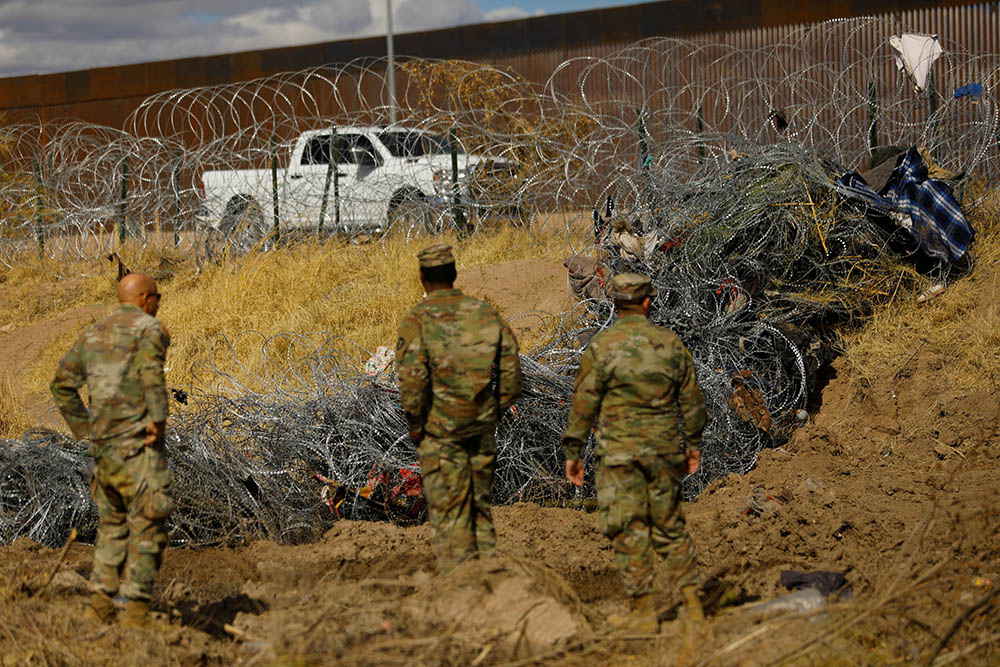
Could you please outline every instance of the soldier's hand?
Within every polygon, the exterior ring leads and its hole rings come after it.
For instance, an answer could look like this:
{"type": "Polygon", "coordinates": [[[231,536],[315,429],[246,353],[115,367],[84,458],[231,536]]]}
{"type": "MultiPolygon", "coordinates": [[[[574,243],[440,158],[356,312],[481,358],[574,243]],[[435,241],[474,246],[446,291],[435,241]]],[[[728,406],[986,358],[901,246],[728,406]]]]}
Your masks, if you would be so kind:
{"type": "Polygon", "coordinates": [[[574,485],[578,487],[582,487],[584,482],[584,467],[581,459],[571,460],[567,459],[565,469],[567,479],[574,485]]]}
{"type": "Polygon", "coordinates": [[[685,458],[683,466],[683,469],[686,474],[693,474],[699,470],[701,458],[700,451],[696,450],[687,450],[685,453],[685,458]]]}
{"type": "Polygon", "coordinates": [[[151,445],[163,442],[165,435],[165,421],[157,422],[150,421],[146,427],[146,437],[144,440],[144,445],[151,445]]]}

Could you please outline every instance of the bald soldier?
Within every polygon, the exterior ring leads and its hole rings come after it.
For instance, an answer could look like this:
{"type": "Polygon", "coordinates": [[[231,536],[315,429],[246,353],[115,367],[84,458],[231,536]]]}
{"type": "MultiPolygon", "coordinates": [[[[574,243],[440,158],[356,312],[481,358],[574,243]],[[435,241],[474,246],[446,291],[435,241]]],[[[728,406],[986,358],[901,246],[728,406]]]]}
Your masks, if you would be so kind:
{"type": "Polygon", "coordinates": [[[148,605],[167,539],[166,521],[172,506],[169,490],[170,477],[164,450],[164,434],[168,403],[163,366],[170,339],[165,329],[155,317],[161,298],[154,280],[148,276],[134,273],[124,276],[118,284],[118,309],[86,330],[60,362],[50,388],[59,409],[76,438],[90,440],[89,453],[97,460],[91,487],[98,510],[99,520],[91,582],[94,592],[85,614],[94,622],[109,623],[116,613],[112,598],[119,594],[128,600],[121,623],[135,628],[148,624],[148,605]],[[86,383],[89,395],[89,409],[82,401],[78,390],[86,383]]]}
{"type": "Polygon", "coordinates": [[[510,328],[491,305],[467,296],[453,286],[457,274],[450,245],[432,245],[418,253],[421,281],[427,296],[400,321],[396,357],[401,402],[421,463],[423,483],[439,570],[446,573],[471,556],[493,554],[496,540],[491,509],[493,478],[496,459],[495,432],[500,417],[521,396],[521,375],[517,342],[510,328]]]}
{"type": "Polygon", "coordinates": [[[681,591],[689,620],[701,619],[702,612],[698,601],[694,551],[681,508],[683,474],[696,472],[700,464],[699,447],[707,415],[689,352],[673,332],[650,323],[648,319],[655,290],[647,276],[627,272],[613,277],[611,291],[619,321],[593,337],[582,357],[574,388],[574,397],[564,438],[567,477],[575,486],[582,486],[584,470],[579,456],[597,417],[597,457],[596,483],[601,531],[611,540],[626,593],[632,599],[630,616],[616,620],[640,631],[653,633],[659,629],[652,586],[660,555],[670,591],[681,591]]]}

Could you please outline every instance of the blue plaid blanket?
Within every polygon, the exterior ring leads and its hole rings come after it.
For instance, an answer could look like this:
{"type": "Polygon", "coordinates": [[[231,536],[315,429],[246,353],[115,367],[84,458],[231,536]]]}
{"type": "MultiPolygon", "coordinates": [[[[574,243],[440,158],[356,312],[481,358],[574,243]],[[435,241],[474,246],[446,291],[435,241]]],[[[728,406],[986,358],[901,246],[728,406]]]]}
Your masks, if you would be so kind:
{"type": "Polygon", "coordinates": [[[974,237],[974,230],[963,213],[949,186],[945,182],[929,179],[927,167],[915,146],[909,149],[880,192],[876,192],[857,172],[848,172],[834,183],[835,188],[843,197],[863,201],[873,209],[902,223],[924,253],[945,263],[955,262],[965,254],[974,237]]]}

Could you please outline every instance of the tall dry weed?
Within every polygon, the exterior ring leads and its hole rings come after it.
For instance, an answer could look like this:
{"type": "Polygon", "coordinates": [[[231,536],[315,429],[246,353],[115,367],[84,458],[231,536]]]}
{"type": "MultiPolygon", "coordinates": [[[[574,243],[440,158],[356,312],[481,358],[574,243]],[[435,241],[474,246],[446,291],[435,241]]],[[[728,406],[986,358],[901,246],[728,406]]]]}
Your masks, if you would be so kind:
{"type": "Polygon", "coordinates": [[[873,384],[895,377],[922,350],[932,351],[946,362],[936,381],[959,390],[995,389],[1000,383],[1000,316],[997,311],[997,301],[1000,296],[1000,210],[981,206],[971,219],[978,233],[972,251],[976,260],[970,274],[950,283],[945,291],[938,296],[922,303],[911,293],[898,295],[893,302],[873,313],[863,327],[844,337],[842,360],[853,376],[873,384]]]}
{"type": "MultiPolygon", "coordinates": [[[[585,217],[575,213],[547,215],[529,229],[502,224],[462,239],[450,233],[439,237],[408,238],[399,234],[365,244],[353,244],[337,238],[304,242],[268,251],[256,250],[243,257],[199,264],[168,246],[127,243],[117,250],[122,260],[131,270],[147,272],[157,278],[163,298],[159,316],[172,335],[167,376],[169,384],[182,387],[213,374],[204,372],[207,364],[229,373],[248,390],[264,387],[257,379],[278,373],[316,344],[333,336],[337,347],[350,361],[359,365],[380,345],[394,346],[398,321],[422,296],[415,253],[422,246],[442,241],[454,245],[459,272],[470,266],[541,257],[559,257],[586,244],[588,227],[574,222],[585,217]],[[273,337],[292,331],[296,336],[273,337]]],[[[71,285],[72,294],[29,312],[24,305],[7,305],[9,318],[24,321],[42,319],[56,308],[83,303],[113,303],[117,268],[104,258],[73,268],[90,277],[60,283],[41,267],[8,270],[6,288],[20,300],[30,294],[71,285]]],[[[65,331],[34,363],[26,381],[29,393],[44,393],[56,363],[87,324],[65,331]]]]}
{"type": "Polygon", "coordinates": [[[341,242],[309,243],[269,252],[254,252],[237,262],[206,266],[199,275],[182,274],[165,286],[161,317],[174,336],[170,354],[171,380],[183,384],[191,378],[191,365],[197,360],[209,360],[231,371],[230,347],[222,339],[236,342],[235,352],[245,368],[264,373],[287,365],[285,341],[272,346],[265,360],[261,343],[282,332],[296,332],[303,335],[329,333],[342,338],[337,346],[360,364],[378,345],[394,346],[398,321],[422,296],[414,250],[433,241],[453,243],[459,270],[477,264],[489,264],[532,257],[561,256],[568,242],[554,234],[504,227],[460,240],[453,236],[415,241],[397,236],[362,246],[341,242]],[[256,335],[235,338],[246,331],[256,335]]]}
{"type": "Polygon", "coordinates": [[[5,374],[0,380],[0,437],[18,437],[31,425],[21,406],[19,394],[15,389],[9,375],[5,374]]]}

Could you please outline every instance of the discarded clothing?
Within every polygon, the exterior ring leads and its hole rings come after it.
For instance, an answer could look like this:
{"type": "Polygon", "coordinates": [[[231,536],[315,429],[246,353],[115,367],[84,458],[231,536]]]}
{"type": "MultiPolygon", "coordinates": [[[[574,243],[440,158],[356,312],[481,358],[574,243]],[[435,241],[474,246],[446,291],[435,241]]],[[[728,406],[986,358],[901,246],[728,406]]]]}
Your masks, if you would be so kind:
{"type": "Polygon", "coordinates": [[[869,185],[877,191],[885,187],[899,162],[906,153],[908,149],[904,147],[892,146],[878,147],[872,151],[871,167],[860,174],[869,185]]]}
{"type": "Polygon", "coordinates": [[[838,593],[842,596],[849,595],[852,590],[843,574],[830,571],[818,571],[805,573],[797,571],[790,570],[781,572],[779,579],[782,586],[791,590],[799,590],[807,588],[813,588],[820,592],[826,598],[833,593],[838,593]]]}
{"type": "Polygon", "coordinates": [[[577,254],[564,259],[564,266],[568,269],[567,280],[567,286],[571,296],[578,300],[606,298],[605,291],[605,285],[610,272],[595,258],[577,254]]]}
{"type": "Polygon", "coordinates": [[[362,370],[365,376],[376,377],[382,374],[391,372],[395,359],[395,350],[391,349],[387,346],[378,346],[376,351],[365,363],[362,370]]]}
{"type": "Polygon", "coordinates": [[[766,432],[770,430],[771,422],[770,414],[767,409],[766,402],[760,389],[752,384],[747,384],[753,373],[749,370],[741,370],[734,373],[731,380],[733,391],[729,399],[729,407],[736,412],[744,422],[751,422],[762,431],[766,432]]]}
{"type": "Polygon", "coordinates": [[[766,602],[745,607],[744,615],[757,621],[772,617],[790,613],[804,613],[823,608],[826,602],[824,596],[814,588],[809,587],[766,602]]]}
{"type": "Polygon", "coordinates": [[[616,261],[619,257],[629,261],[649,261],[656,251],[670,251],[675,245],[676,239],[661,239],[657,233],[644,234],[641,230],[643,226],[642,215],[616,214],[614,199],[608,197],[604,216],[596,208],[593,210],[595,235],[595,245],[601,250],[601,260],[613,269],[617,269],[616,261]]]}
{"type": "Polygon", "coordinates": [[[769,495],[764,487],[760,486],[755,486],[751,491],[746,508],[743,510],[743,514],[752,517],[760,517],[775,513],[785,504],[786,500],[780,497],[776,497],[769,495]]]}
{"type": "Polygon", "coordinates": [[[623,257],[630,261],[649,261],[663,243],[657,234],[641,235],[635,233],[628,229],[613,227],[609,237],[610,244],[617,247],[623,257]]]}
{"type": "Polygon", "coordinates": [[[954,98],[971,97],[975,102],[983,95],[983,86],[978,83],[973,83],[971,84],[964,85],[955,90],[953,96],[954,98]]]}
{"type": "Polygon", "coordinates": [[[947,183],[928,178],[928,168],[915,145],[908,150],[881,191],[877,193],[857,172],[849,172],[836,181],[834,186],[841,195],[850,199],[862,200],[875,210],[891,218],[906,229],[918,245],[921,252],[944,263],[951,263],[965,255],[974,237],[974,231],[947,183]]]}
{"type": "Polygon", "coordinates": [[[890,36],[889,41],[898,70],[904,70],[912,81],[917,92],[922,92],[925,88],[932,65],[943,52],[936,35],[924,35],[907,33],[900,36],[890,36]]]}

